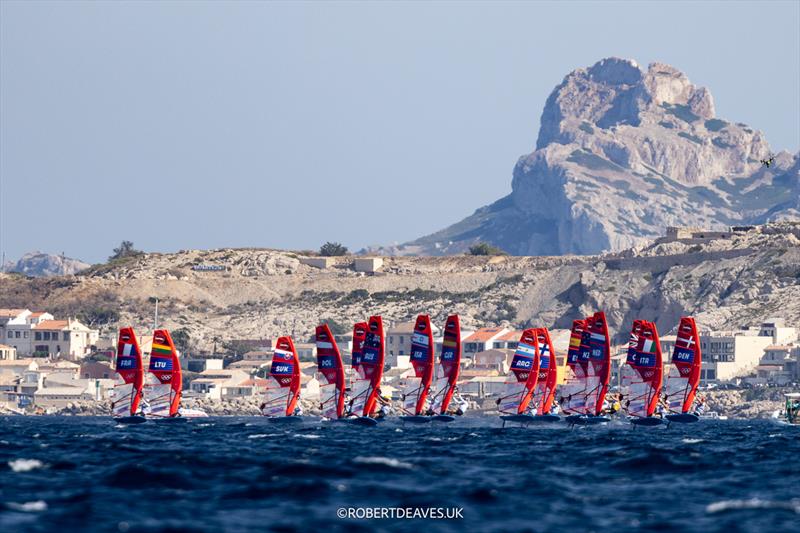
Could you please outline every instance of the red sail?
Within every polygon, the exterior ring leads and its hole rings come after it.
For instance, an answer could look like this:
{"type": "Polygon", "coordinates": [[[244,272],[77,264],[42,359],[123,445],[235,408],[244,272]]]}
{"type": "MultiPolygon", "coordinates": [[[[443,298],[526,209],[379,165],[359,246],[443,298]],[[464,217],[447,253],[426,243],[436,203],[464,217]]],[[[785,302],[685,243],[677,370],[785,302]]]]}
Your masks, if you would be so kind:
{"type": "Polygon", "coordinates": [[[361,359],[363,354],[364,346],[369,326],[366,322],[362,322],[354,324],[353,334],[351,366],[354,372],[353,380],[357,379],[360,372],[360,367],[361,359]]]}
{"type": "Polygon", "coordinates": [[[638,417],[649,417],[654,414],[659,402],[663,378],[663,364],[660,344],[656,327],[654,323],[637,319],[633,324],[626,363],[629,369],[623,373],[623,386],[626,390],[628,395],[627,410],[630,415],[638,417]],[[635,342],[635,349],[630,348],[635,342]]]}
{"type": "Polygon", "coordinates": [[[536,328],[537,347],[539,354],[539,369],[536,388],[534,394],[536,404],[537,414],[541,415],[549,413],[554,401],[558,376],[558,367],[552,342],[547,328],[536,328]]]}
{"type": "Polygon", "coordinates": [[[287,416],[293,415],[299,397],[301,381],[299,360],[291,337],[285,336],[279,338],[275,346],[270,372],[271,379],[267,387],[264,413],[268,416],[282,415],[287,416]]]}
{"type": "Polygon", "coordinates": [[[460,372],[460,364],[462,352],[460,322],[458,315],[452,315],[447,318],[444,330],[442,348],[439,360],[439,367],[433,401],[433,409],[441,414],[446,414],[455,390],[460,372]]]}
{"type": "Polygon", "coordinates": [[[336,341],[327,323],[317,326],[315,337],[317,353],[318,370],[322,376],[321,399],[323,414],[331,418],[341,418],[344,412],[345,402],[345,379],[342,358],[336,341]]]}
{"type": "MultiPolygon", "coordinates": [[[[182,373],[179,358],[174,343],[168,330],[164,329],[154,330],[149,367],[149,371],[157,380],[159,384],[169,387],[163,400],[168,400],[168,408],[167,415],[171,417],[176,416],[179,410],[182,390],[182,373]]],[[[152,400],[148,398],[152,409],[158,405],[161,399],[152,400]]]]}
{"type": "Polygon", "coordinates": [[[524,414],[528,407],[538,378],[539,364],[539,357],[535,329],[525,329],[522,334],[513,357],[509,373],[504,384],[504,388],[498,403],[498,409],[501,413],[512,414],[524,414]]]}
{"type": "Polygon", "coordinates": [[[428,315],[419,315],[416,320],[411,342],[411,352],[410,359],[416,376],[408,379],[408,384],[404,392],[404,409],[417,415],[425,413],[425,406],[433,376],[434,368],[434,344],[430,319],[428,315]]]}
{"type": "Polygon", "coordinates": [[[700,378],[702,362],[702,355],[700,345],[700,340],[694,318],[690,317],[682,317],[679,324],[676,340],[671,362],[673,366],[668,375],[666,389],[670,410],[687,414],[692,408],[700,378]]]}
{"type": "Polygon", "coordinates": [[[369,385],[366,391],[366,396],[363,411],[363,416],[371,416],[376,409],[376,405],[383,373],[385,344],[382,320],[381,316],[370,316],[368,323],[368,330],[364,344],[364,348],[361,361],[361,372],[363,372],[364,379],[369,380],[369,385]]]}
{"type": "MultiPolygon", "coordinates": [[[[142,355],[133,328],[129,327],[120,329],[118,338],[116,370],[125,384],[131,385],[130,392],[126,392],[125,398],[115,397],[115,404],[129,405],[128,413],[124,416],[132,416],[138,413],[139,405],[141,400],[144,381],[144,376],[142,362],[142,355]]],[[[115,415],[122,414],[115,411],[115,415]]]]}
{"type": "Polygon", "coordinates": [[[588,338],[587,399],[587,411],[591,414],[599,415],[602,410],[610,379],[611,359],[610,337],[604,312],[600,311],[595,313],[592,317],[587,318],[588,335],[584,334],[584,338],[588,338]]]}
{"type": "Polygon", "coordinates": [[[583,335],[587,328],[587,321],[578,319],[573,321],[567,356],[567,373],[565,382],[562,388],[560,403],[565,412],[571,414],[585,414],[589,411],[586,404],[586,385],[588,361],[583,361],[581,357],[581,347],[583,335]]]}

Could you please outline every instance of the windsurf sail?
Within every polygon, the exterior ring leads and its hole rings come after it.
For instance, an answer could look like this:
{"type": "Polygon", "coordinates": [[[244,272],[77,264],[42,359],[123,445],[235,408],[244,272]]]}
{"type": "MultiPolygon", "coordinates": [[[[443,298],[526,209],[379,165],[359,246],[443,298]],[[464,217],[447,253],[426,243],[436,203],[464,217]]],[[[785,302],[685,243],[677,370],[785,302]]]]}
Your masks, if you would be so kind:
{"type": "Polygon", "coordinates": [[[586,394],[586,410],[587,414],[599,415],[602,410],[610,379],[611,359],[610,337],[608,331],[605,313],[601,311],[596,313],[591,317],[587,318],[587,328],[584,332],[581,348],[581,359],[587,361],[586,394]]]}
{"type": "Polygon", "coordinates": [[[340,418],[344,415],[345,399],[345,379],[342,358],[336,341],[327,323],[316,327],[315,342],[316,340],[318,370],[322,377],[320,391],[321,409],[324,416],[330,418],[340,418]]]}
{"type": "Polygon", "coordinates": [[[300,367],[298,357],[291,337],[285,336],[278,339],[273,355],[268,382],[265,393],[266,398],[261,412],[266,416],[292,416],[299,398],[300,388],[300,367]]]}
{"type": "Polygon", "coordinates": [[[626,394],[627,400],[625,404],[629,415],[642,418],[652,416],[657,408],[662,385],[663,371],[662,357],[657,330],[654,323],[637,319],[633,324],[631,334],[625,368],[622,374],[622,387],[626,394]]]}
{"type": "Polygon", "coordinates": [[[126,417],[138,414],[141,400],[144,380],[141,351],[138,344],[133,328],[128,327],[120,329],[118,339],[116,365],[116,371],[118,375],[117,383],[114,389],[114,399],[112,405],[113,417],[126,417]]]}
{"type": "Polygon", "coordinates": [[[528,407],[538,378],[539,362],[539,356],[537,345],[536,333],[534,329],[526,329],[522,334],[511,363],[510,372],[504,384],[502,395],[499,399],[498,410],[505,414],[524,414],[528,407]]]}
{"type": "Polygon", "coordinates": [[[688,413],[691,409],[700,379],[702,360],[699,336],[694,318],[690,317],[682,317],[679,324],[675,345],[671,361],[671,366],[666,383],[666,393],[670,411],[684,413],[688,413]]]}
{"type": "Polygon", "coordinates": [[[420,415],[426,412],[426,404],[434,370],[434,344],[430,319],[428,315],[419,315],[416,320],[411,341],[411,352],[410,359],[415,375],[407,379],[407,383],[403,393],[403,407],[406,412],[420,415]]]}
{"type": "Polygon", "coordinates": [[[363,344],[363,349],[357,373],[357,379],[352,390],[353,398],[351,412],[355,414],[360,413],[364,416],[370,416],[375,409],[383,372],[384,360],[384,333],[381,316],[371,316],[367,324],[366,335],[363,344]]]}
{"type": "Polygon", "coordinates": [[[441,414],[446,414],[455,390],[460,371],[461,353],[461,338],[460,323],[458,315],[451,315],[447,319],[444,331],[442,347],[436,373],[437,375],[432,396],[432,409],[441,414]]]}
{"type": "Polygon", "coordinates": [[[358,379],[363,376],[360,370],[361,366],[361,359],[363,355],[364,345],[369,327],[366,322],[363,322],[354,324],[351,358],[351,367],[353,371],[352,379],[353,381],[353,388],[358,379]]]}
{"type": "Polygon", "coordinates": [[[558,369],[554,351],[549,332],[547,328],[535,328],[536,339],[539,356],[539,368],[536,386],[533,394],[532,403],[535,408],[537,416],[549,413],[553,403],[555,395],[557,382],[557,373],[558,369]]]}
{"type": "Polygon", "coordinates": [[[586,393],[586,385],[588,362],[588,350],[586,360],[581,359],[581,349],[584,333],[587,328],[587,320],[573,320],[567,358],[567,376],[561,392],[559,403],[566,414],[587,414],[586,393]]]}
{"type": "Polygon", "coordinates": [[[149,414],[156,417],[177,417],[180,406],[182,387],[182,374],[178,354],[168,329],[154,330],[149,365],[149,372],[144,392],[150,410],[149,414]]]}

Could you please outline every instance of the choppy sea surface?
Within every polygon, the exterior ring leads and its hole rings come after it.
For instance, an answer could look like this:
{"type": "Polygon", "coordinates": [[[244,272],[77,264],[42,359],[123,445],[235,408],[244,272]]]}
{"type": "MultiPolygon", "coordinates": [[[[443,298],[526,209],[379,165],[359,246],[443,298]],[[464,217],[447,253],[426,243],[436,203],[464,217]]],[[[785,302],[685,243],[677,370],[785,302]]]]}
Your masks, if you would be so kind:
{"type": "Polygon", "coordinates": [[[596,531],[600,532],[657,531],[793,532],[800,530],[800,428],[769,421],[705,421],[692,425],[633,429],[623,422],[571,430],[564,425],[501,429],[498,419],[465,418],[451,424],[405,425],[392,419],[372,428],[320,421],[288,426],[272,424],[261,418],[213,418],[180,424],[117,425],[109,418],[69,417],[0,417],[0,531],[316,531],[526,531],[537,532],[596,531]],[[432,513],[446,518],[364,518],[367,508],[405,509],[382,513],[432,513]],[[350,508],[351,518],[338,518],[350,508]]]}

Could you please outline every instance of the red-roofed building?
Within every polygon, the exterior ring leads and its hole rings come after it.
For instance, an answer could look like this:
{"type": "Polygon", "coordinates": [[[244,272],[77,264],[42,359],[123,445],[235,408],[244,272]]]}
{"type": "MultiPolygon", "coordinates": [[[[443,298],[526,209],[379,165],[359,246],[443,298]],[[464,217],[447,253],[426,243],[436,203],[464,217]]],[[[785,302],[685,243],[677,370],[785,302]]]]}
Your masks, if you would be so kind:
{"type": "Polygon", "coordinates": [[[489,327],[487,328],[481,328],[462,339],[463,352],[463,356],[469,359],[473,359],[476,353],[481,352],[495,348],[494,344],[497,342],[501,344],[497,348],[505,348],[506,341],[498,340],[512,330],[502,327],[489,327]]]}
{"type": "Polygon", "coordinates": [[[511,330],[494,340],[492,349],[504,348],[511,349],[516,349],[523,332],[519,330],[511,330]]]}
{"type": "Polygon", "coordinates": [[[32,338],[33,340],[32,328],[44,320],[51,320],[55,317],[49,313],[45,312],[32,312],[26,309],[0,309],[0,342],[15,348],[20,355],[28,355],[32,354],[32,338]]]}
{"type": "Polygon", "coordinates": [[[31,314],[31,311],[26,309],[16,309],[0,308],[0,326],[4,326],[10,323],[25,323],[27,319],[31,314]]]}
{"type": "Polygon", "coordinates": [[[98,341],[98,331],[89,328],[76,319],[66,320],[44,320],[32,327],[33,338],[32,342],[33,354],[40,356],[58,356],[73,360],[81,359],[90,353],[90,347],[98,341]]]}

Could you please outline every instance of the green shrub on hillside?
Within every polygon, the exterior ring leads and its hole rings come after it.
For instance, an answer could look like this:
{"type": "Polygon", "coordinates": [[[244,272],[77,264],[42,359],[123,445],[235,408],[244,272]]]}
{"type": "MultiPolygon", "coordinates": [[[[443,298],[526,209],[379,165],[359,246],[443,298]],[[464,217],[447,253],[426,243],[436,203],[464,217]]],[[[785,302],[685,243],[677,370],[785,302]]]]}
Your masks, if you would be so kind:
{"type": "Polygon", "coordinates": [[[319,252],[320,255],[325,257],[342,256],[347,255],[348,249],[340,243],[336,242],[327,242],[321,246],[319,252]]]}
{"type": "Polygon", "coordinates": [[[468,253],[469,255],[480,256],[509,255],[500,248],[485,242],[480,242],[470,247],[468,253]]]}

